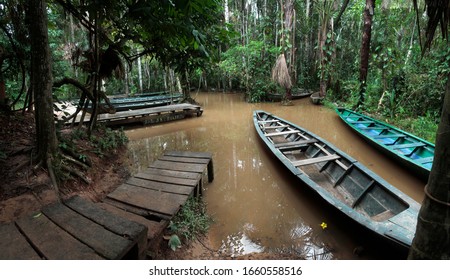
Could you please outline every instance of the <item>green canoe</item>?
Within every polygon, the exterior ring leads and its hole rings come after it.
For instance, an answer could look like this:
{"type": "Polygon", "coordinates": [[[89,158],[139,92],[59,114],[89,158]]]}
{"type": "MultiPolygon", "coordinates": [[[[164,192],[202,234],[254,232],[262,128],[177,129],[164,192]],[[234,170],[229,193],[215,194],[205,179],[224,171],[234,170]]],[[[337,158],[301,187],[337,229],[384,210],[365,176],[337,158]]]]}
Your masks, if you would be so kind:
{"type": "Polygon", "coordinates": [[[434,155],[435,145],[411,134],[383,122],[353,111],[342,108],[337,108],[336,110],[341,119],[354,130],[376,147],[399,162],[405,167],[410,170],[421,178],[427,181],[432,166],[434,155]]]}

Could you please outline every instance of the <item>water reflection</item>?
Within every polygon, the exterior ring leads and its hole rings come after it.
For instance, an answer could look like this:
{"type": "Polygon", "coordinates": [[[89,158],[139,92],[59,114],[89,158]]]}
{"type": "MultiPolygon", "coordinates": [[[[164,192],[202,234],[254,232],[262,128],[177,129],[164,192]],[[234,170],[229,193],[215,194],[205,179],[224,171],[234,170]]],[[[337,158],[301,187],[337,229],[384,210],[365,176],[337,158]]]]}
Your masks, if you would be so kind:
{"type": "Polygon", "coordinates": [[[355,229],[353,224],[337,214],[334,209],[322,201],[286,169],[267,149],[257,135],[252,122],[252,112],[256,109],[265,110],[297,124],[332,142],[341,149],[353,156],[395,185],[419,201],[422,197],[422,183],[376,152],[344,126],[332,110],[325,108],[311,105],[309,100],[296,100],[293,106],[282,106],[278,103],[262,104],[247,104],[240,94],[198,94],[195,99],[202,104],[204,111],[203,116],[168,123],[128,130],[127,134],[130,139],[129,145],[134,173],[146,167],[166,151],[170,150],[212,152],[216,179],[205,188],[204,195],[208,211],[213,217],[215,221],[210,230],[209,237],[214,248],[231,255],[236,255],[253,252],[279,252],[292,253],[311,259],[327,259],[390,258],[373,241],[366,232],[355,229]],[[361,246],[366,248],[364,257],[353,254],[354,249],[361,246]],[[329,226],[324,231],[319,225],[325,221],[329,226]]]}

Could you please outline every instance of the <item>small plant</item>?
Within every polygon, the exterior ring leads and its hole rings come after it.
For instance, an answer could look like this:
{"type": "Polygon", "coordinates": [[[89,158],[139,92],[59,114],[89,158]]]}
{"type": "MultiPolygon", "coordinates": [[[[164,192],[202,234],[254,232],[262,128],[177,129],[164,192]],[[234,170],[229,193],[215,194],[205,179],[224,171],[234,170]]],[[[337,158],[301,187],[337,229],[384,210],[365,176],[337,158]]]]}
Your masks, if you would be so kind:
{"type": "Polygon", "coordinates": [[[176,250],[181,244],[180,236],[186,240],[189,241],[194,239],[198,236],[207,232],[211,223],[213,221],[211,217],[207,215],[205,205],[203,201],[199,198],[191,197],[182,207],[178,214],[174,217],[169,226],[169,228],[173,233],[170,238],[168,245],[172,250],[176,250]]]}
{"type": "Polygon", "coordinates": [[[96,137],[91,135],[90,140],[96,148],[96,154],[102,155],[106,152],[116,149],[128,142],[128,139],[123,129],[117,130],[113,130],[109,128],[100,128],[100,132],[101,136],[96,137]]]}
{"type": "Polygon", "coordinates": [[[170,248],[174,251],[176,251],[176,249],[178,249],[181,245],[181,241],[178,236],[179,235],[173,234],[172,234],[169,240],[168,244],[170,248]]]}
{"type": "Polygon", "coordinates": [[[86,131],[83,129],[77,128],[79,129],[76,129],[72,130],[71,134],[73,139],[85,139],[87,135],[86,131]]]}

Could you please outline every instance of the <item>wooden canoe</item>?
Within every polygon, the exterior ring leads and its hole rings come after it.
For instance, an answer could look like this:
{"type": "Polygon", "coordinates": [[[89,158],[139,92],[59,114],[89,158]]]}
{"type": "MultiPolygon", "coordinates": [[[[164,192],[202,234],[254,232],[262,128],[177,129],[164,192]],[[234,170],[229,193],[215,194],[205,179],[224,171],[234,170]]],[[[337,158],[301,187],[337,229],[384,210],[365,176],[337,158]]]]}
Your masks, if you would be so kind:
{"type": "Polygon", "coordinates": [[[354,130],[366,139],[369,143],[378,148],[383,152],[392,158],[398,161],[405,167],[424,180],[428,179],[432,166],[434,155],[435,145],[425,140],[378,120],[374,119],[362,114],[343,108],[337,108],[336,110],[341,119],[354,130]]]}
{"type": "Polygon", "coordinates": [[[313,104],[317,104],[315,105],[321,104],[324,98],[324,96],[320,96],[320,92],[317,92],[313,93],[310,97],[310,98],[313,104]]]}
{"type": "MultiPolygon", "coordinates": [[[[168,105],[179,102],[183,98],[182,94],[178,93],[171,95],[172,94],[161,95],[139,96],[131,97],[111,98],[110,101],[111,104],[114,108],[116,112],[142,109],[168,105]]],[[[88,113],[89,112],[93,111],[90,103],[87,108],[88,113]]],[[[105,102],[101,102],[101,106],[107,108],[108,106],[105,102]]]]}
{"type": "Polygon", "coordinates": [[[390,184],[363,165],[320,137],[296,125],[264,111],[254,111],[253,119],[256,130],[263,141],[279,160],[296,176],[317,193],[327,202],[346,215],[364,227],[402,247],[410,248],[415,232],[420,204],[390,184]]]}
{"type": "MultiPolygon", "coordinates": [[[[307,90],[299,90],[299,91],[291,93],[291,100],[303,98],[311,95],[312,93],[311,91],[307,90]]],[[[281,94],[282,93],[268,93],[267,95],[267,99],[271,101],[282,101],[285,97],[285,93],[281,94]]]]}

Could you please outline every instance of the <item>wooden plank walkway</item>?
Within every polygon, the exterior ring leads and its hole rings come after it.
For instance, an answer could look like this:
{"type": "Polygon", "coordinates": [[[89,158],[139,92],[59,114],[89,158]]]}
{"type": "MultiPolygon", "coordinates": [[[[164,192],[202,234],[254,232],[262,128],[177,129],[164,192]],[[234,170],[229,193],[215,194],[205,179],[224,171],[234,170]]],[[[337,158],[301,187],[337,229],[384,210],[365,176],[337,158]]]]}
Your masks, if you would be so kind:
{"type": "Polygon", "coordinates": [[[99,259],[142,259],[145,255],[147,247],[147,228],[141,224],[128,220],[104,210],[95,204],[76,196],[62,203],[56,203],[46,206],[40,211],[24,217],[10,223],[0,225],[0,259],[24,260],[33,259],[67,260],[82,259],[94,260],[99,259]]]}
{"type": "Polygon", "coordinates": [[[156,161],[147,169],[130,178],[106,197],[102,202],[94,203],[76,196],[60,203],[56,203],[43,207],[40,211],[6,224],[0,224],[0,259],[28,260],[37,259],[51,259],[55,260],[76,259],[144,259],[150,246],[160,238],[169,222],[191,195],[200,195],[206,181],[211,182],[214,178],[212,157],[211,153],[189,152],[174,152],[167,152],[156,161]]]}
{"type": "Polygon", "coordinates": [[[130,178],[123,184],[107,196],[101,205],[103,208],[138,222],[142,222],[142,218],[145,217],[148,230],[148,243],[150,247],[162,234],[164,229],[168,226],[169,222],[191,195],[197,196],[201,194],[203,187],[207,182],[211,182],[214,178],[212,155],[210,153],[196,152],[186,152],[173,151],[167,152],[154,162],[146,169],[130,178]]]}
{"type": "MultiPolygon", "coordinates": [[[[134,123],[146,124],[163,122],[185,118],[185,117],[194,115],[201,116],[203,112],[203,108],[200,106],[187,103],[180,103],[182,104],[177,104],[153,107],[149,108],[116,112],[115,114],[100,114],[98,118],[98,122],[102,122],[106,125],[114,126],[134,123]]],[[[89,121],[90,115],[86,113],[85,122],[89,121]]],[[[80,118],[78,116],[74,123],[80,123],[80,118]]]]}

